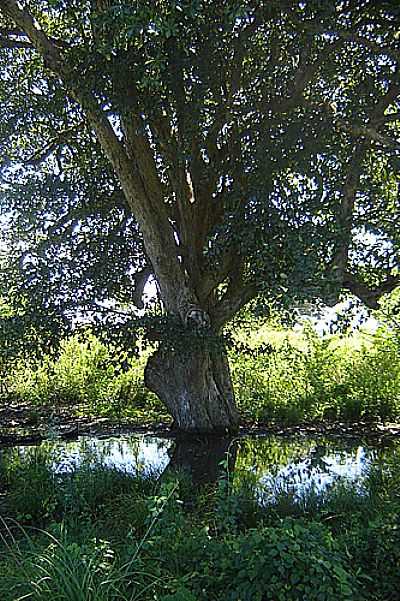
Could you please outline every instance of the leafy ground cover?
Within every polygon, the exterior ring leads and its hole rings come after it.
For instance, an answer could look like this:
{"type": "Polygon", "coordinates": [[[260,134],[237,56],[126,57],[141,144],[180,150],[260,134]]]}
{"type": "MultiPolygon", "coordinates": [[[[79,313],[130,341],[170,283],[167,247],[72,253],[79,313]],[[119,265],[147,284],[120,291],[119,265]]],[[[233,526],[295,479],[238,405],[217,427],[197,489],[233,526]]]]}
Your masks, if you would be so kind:
{"type": "MultiPolygon", "coordinates": [[[[6,601],[23,600],[93,600],[226,601],[282,601],[393,600],[397,598],[400,569],[400,546],[399,509],[400,471],[398,457],[374,465],[362,485],[338,483],[325,492],[310,491],[298,498],[283,494],[271,501],[255,487],[248,470],[224,473],[218,482],[194,489],[189,477],[185,473],[141,474],[133,475],[93,462],[63,474],[55,472],[50,457],[38,448],[34,454],[4,456],[2,466],[6,491],[1,501],[0,552],[0,598],[6,601]]],[[[227,469],[228,462],[220,468],[227,469]]]]}

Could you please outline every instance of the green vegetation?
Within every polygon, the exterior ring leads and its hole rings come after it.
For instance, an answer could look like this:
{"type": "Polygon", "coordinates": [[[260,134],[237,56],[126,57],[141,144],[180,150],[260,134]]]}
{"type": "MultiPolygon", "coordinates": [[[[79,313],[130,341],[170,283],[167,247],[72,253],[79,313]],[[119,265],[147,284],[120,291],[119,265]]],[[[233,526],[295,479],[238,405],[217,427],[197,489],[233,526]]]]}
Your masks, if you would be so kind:
{"type": "MultiPolygon", "coordinates": [[[[230,354],[231,368],[239,407],[243,418],[250,421],[296,423],[308,420],[347,420],[368,419],[396,420],[400,413],[400,343],[397,331],[382,327],[375,335],[360,332],[344,337],[335,336],[321,337],[308,325],[301,331],[279,330],[264,326],[248,335],[237,333],[230,354]]],[[[10,366],[7,381],[8,398],[35,405],[66,406],[73,410],[114,418],[131,418],[141,422],[167,419],[162,406],[155,396],[144,387],[143,371],[147,355],[145,351],[130,359],[115,359],[115,352],[89,333],[83,336],[76,335],[62,342],[58,357],[45,356],[39,361],[19,361],[10,366]]]]}
{"type": "MultiPolygon", "coordinates": [[[[75,437],[80,430],[114,432],[118,425],[146,425],[173,420],[175,432],[189,436],[145,448],[151,454],[167,447],[170,461],[163,473],[147,473],[138,442],[123,472],[86,439],[86,457],[62,456],[66,446],[48,441],[37,448],[0,449],[0,601],[393,601],[400,598],[400,450],[356,449],[357,467],[368,465],[368,473],[352,484],[330,473],[324,490],[312,482],[297,494],[285,480],[294,465],[306,477],[323,472],[329,440],[298,439],[265,447],[250,440],[223,438],[237,433],[240,424],[265,426],[311,422],[400,420],[400,229],[399,196],[400,70],[398,1],[351,1],[145,0],[127,1],[4,0],[0,1],[0,353],[0,444],[75,437]],[[310,325],[291,331],[256,321],[295,312],[294,307],[333,305],[350,297],[379,314],[379,332],[320,337],[310,325]]],[[[391,441],[399,428],[375,426],[376,439],[391,441]]]]}
{"type": "Polygon", "coordinates": [[[400,474],[398,451],[382,464],[375,463],[361,486],[339,483],[323,493],[310,492],[297,499],[287,496],[268,503],[243,472],[221,477],[218,483],[200,488],[194,493],[189,477],[183,473],[147,476],[143,474],[131,475],[95,462],[85,464],[66,473],[55,473],[51,456],[39,448],[25,454],[11,453],[2,459],[7,494],[3,503],[0,530],[0,596],[3,601],[32,600],[98,601],[109,600],[206,601],[335,601],[339,600],[388,601],[396,598],[400,565],[400,532],[398,528],[400,474]]]}
{"type": "Polygon", "coordinates": [[[375,335],[358,333],[343,338],[335,337],[321,337],[308,326],[302,333],[295,336],[293,332],[282,333],[270,334],[271,347],[265,349],[265,345],[254,346],[253,352],[243,353],[238,357],[232,356],[232,368],[239,404],[243,415],[249,419],[263,422],[273,420],[295,423],[307,420],[339,419],[344,420],[371,419],[396,419],[400,413],[400,342],[397,332],[381,328],[375,335]]]}
{"type": "MultiPolygon", "coordinates": [[[[9,309],[0,327],[6,334],[14,331],[27,346],[34,346],[35,338],[58,340],[72,334],[77,317],[89,320],[95,332],[131,350],[139,327],[146,327],[149,338],[158,345],[146,362],[146,386],[162,401],[177,428],[186,434],[236,432],[239,423],[224,346],[213,344],[249,304],[264,316],[306,303],[334,304],[350,293],[374,311],[382,298],[400,287],[400,217],[398,202],[400,108],[399,1],[241,0],[85,0],[1,0],[0,5],[0,69],[6,75],[0,82],[0,168],[1,262],[0,293],[9,309]],[[147,295],[147,281],[158,294],[147,295]]],[[[302,379],[289,370],[296,391],[284,382],[285,368],[260,362],[262,384],[270,368],[278,371],[271,393],[260,392],[263,398],[255,416],[294,419],[332,415],[390,415],[394,400],[385,401],[387,382],[379,382],[379,401],[370,385],[349,402],[346,389],[354,384],[337,376],[339,401],[334,404],[319,365],[332,369],[327,356],[309,366],[289,348],[289,361],[315,378],[298,393],[302,379]],[[288,399],[295,394],[299,400],[288,410],[288,399]],[[281,402],[281,381],[286,387],[281,402]]],[[[112,396],[105,383],[90,383],[96,401],[100,392],[112,396]]],[[[239,409],[253,415],[253,398],[239,409]]],[[[62,387],[66,395],[77,396],[68,383],[62,387]]]]}
{"type": "Polygon", "coordinates": [[[166,416],[161,403],[155,396],[144,387],[143,373],[146,356],[145,352],[138,357],[127,359],[125,355],[120,356],[111,348],[102,343],[89,332],[73,336],[61,342],[58,356],[46,355],[40,359],[19,359],[9,364],[5,395],[11,400],[30,404],[34,407],[44,405],[65,406],[78,412],[89,412],[96,415],[108,416],[116,418],[131,417],[143,422],[166,416]]]}

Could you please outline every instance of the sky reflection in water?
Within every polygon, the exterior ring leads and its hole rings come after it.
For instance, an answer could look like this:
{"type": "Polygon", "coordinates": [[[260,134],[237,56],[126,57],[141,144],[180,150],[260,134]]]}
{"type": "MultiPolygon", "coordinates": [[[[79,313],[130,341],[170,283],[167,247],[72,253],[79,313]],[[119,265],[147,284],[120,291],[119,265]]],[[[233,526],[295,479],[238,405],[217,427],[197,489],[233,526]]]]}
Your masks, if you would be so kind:
{"type": "MultiPolygon", "coordinates": [[[[243,475],[251,476],[252,481],[256,484],[265,500],[274,498],[280,493],[288,493],[296,497],[300,497],[311,490],[322,491],[339,480],[361,482],[372,463],[381,461],[395,452],[396,447],[384,448],[376,448],[364,446],[356,441],[302,437],[284,438],[269,436],[262,437],[245,437],[230,445],[233,450],[236,445],[235,478],[239,479],[243,475]]],[[[167,468],[176,443],[171,439],[134,435],[106,438],[94,438],[82,437],[76,441],[48,441],[39,446],[40,450],[50,454],[56,474],[71,471],[82,465],[100,464],[133,473],[140,472],[144,474],[155,473],[160,474],[167,468]]],[[[19,454],[23,455],[36,451],[31,447],[21,447],[16,450],[19,454]]]]}

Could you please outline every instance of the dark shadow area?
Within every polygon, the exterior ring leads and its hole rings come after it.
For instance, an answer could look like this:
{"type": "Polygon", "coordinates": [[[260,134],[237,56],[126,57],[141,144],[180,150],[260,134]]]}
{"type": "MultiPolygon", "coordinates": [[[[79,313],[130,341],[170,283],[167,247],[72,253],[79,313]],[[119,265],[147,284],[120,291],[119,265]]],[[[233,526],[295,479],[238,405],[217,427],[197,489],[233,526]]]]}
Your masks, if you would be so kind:
{"type": "Polygon", "coordinates": [[[230,437],[224,438],[210,437],[212,438],[202,437],[201,438],[181,439],[177,439],[174,446],[170,452],[170,462],[165,470],[164,474],[170,473],[174,471],[185,471],[190,477],[194,487],[216,484],[219,478],[234,470],[237,456],[237,439],[230,437]]]}

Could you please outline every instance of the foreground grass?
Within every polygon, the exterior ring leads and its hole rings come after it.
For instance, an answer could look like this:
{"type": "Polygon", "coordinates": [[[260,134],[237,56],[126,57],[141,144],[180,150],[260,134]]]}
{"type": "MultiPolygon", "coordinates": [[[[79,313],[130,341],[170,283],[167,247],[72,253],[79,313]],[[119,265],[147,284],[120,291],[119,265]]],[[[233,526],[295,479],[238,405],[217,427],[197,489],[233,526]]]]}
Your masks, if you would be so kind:
{"type": "Polygon", "coordinates": [[[250,478],[229,475],[194,492],[189,478],[184,474],[130,475],[98,464],[84,465],[67,474],[55,474],[48,456],[39,451],[23,459],[5,461],[2,467],[7,489],[6,504],[2,508],[0,555],[0,598],[5,601],[21,599],[80,601],[124,600],[197,601],[283,601],[397,600],[400,569],[400,470],[398,457],[371,470],[362,487],[338,484],[325,493],[310,492],[300,498],[282,494],[267,502],[250,478]]]}

